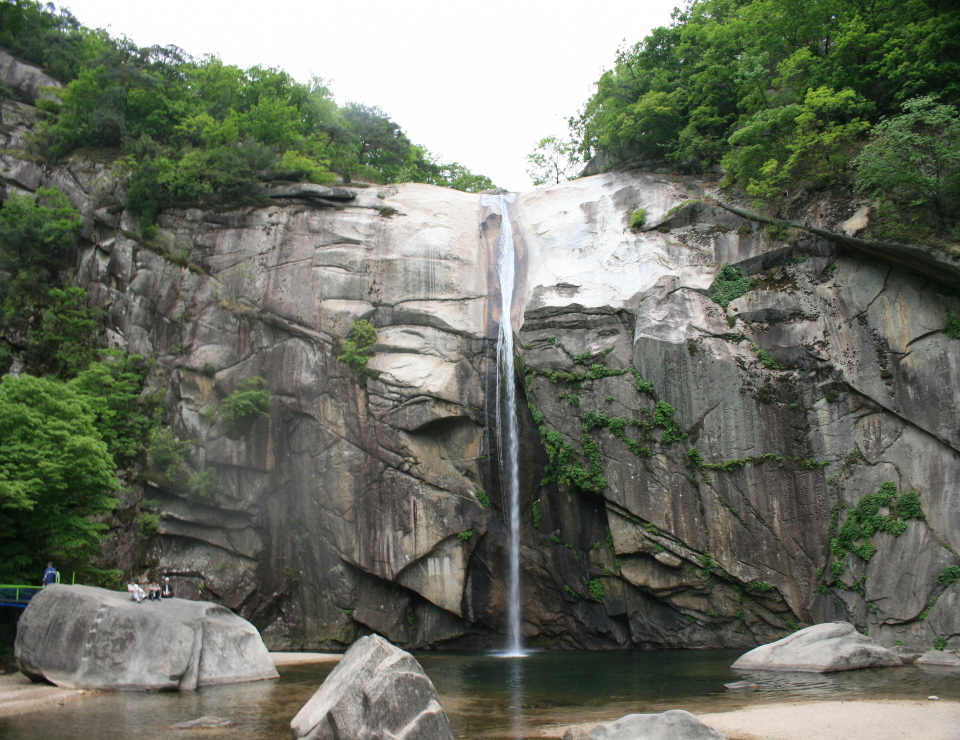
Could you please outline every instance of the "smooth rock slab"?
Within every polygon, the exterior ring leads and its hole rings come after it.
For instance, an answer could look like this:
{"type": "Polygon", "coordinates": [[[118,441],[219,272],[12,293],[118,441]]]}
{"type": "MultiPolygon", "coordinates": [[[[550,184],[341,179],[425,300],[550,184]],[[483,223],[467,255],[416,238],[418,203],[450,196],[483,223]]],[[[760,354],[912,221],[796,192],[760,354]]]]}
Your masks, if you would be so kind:
{"type": "Polygon", "coordinates": [[[454,736],[448,719],[440,705],[433,685],[413,656],[393,645],[378,635],[370,635],[355,642],[314,695],[300,710],[291,723],[292,735],[294,739],[326,740],[453,740],[454,736]]]}
{"type": "Polygon", "coordinates": [[[901,666],[902,662],[898,656],[890,650],[877,644],[868,637],[857,632],[852,624],[845,622],[834,622],[810,626],[780,640],[756,648],[741,656],[731,667],[735,669],[811,672],[830,672],[872,667],[901,666]]]}
{"type": "Polygon", "coordinates": [[[221,606],[212,603],[173,599],[135,603],[124,593],[86,586],[52,585],[42,590],[30,603],[19,620],[14,654],[21,671],[34,680],[44,679],[61,687],[109,690],[191,690],[201,686],[250,681],[279,677],[258,631],[250,623],[221,606]]]}
{"type": "MultiPolygon", "coordinates": [[[[725,736],[702,722],[695,715],[683,710],[671,710],[658,714],[634,714],[625,716],[613,722],[596,726],[586,737],[598,740],[726,740],[725,736]]],[[[573,734],[569,740],[574,740],[577,736],[573,734]]]]}
{"type": "Polygon", "coordinates": [[[916,659],[915,663],[921,665],[943,666],[960,669],[960,658],[955,653],[936,650],[925,652],[925,653],[916,659]]]}

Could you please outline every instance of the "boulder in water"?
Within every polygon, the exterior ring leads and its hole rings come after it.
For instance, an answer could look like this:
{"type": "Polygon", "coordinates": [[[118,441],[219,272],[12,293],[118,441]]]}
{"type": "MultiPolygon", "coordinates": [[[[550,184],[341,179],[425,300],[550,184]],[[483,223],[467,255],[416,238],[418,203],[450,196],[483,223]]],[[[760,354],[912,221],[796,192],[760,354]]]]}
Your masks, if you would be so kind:
{"type": "MultiPolygon", "coordinates": [[[[595,740],[727,740],[724,735],[700,721],[695,715],[683,710],[671,710],[657,714],[634,714],[625,716],[613,722],[598,725],[584,737],[595,740]]],[[[570,735],[573,739],[580,736],[570,735]]]]}
{"type": "Polygon", "coordinates": [[[916,659],[915,663],[921,665],[942,666],[960,669],[960,658],[955,653],[936,650],[926,652],[916,659]]]}
{"type": "Polygon", "coordinates": [[[902,662],[894,652],[877,644],[868,637],[857,632],[852,624],[845,622],[834,622],[810,626],[782,639],[756,648],[743,655],[732,665],[732,669],[744,669],[809,672],[830,672],[872,667],[901,666],[902,662]]]}
{"type": "Polygon", "coordinates": [[[396,647],[378,635],[369,635],[355,642],[314,695],[301,709],[291,722],[293,739],[328,740],[347,738],[354,740],[453,740],[454,736],[448,719],[440,704],[432,683],[412,655],[396,647]]]}
{"type": "Polygon", "coordinates": [[[201,686],[249,681],[279,677],[265,645],[253,625],[218,604],[177,599],[136,603],[123,593],[87,586],[51,585],[35,595],[19,620],[14,654],[22,673],[35,680],[46,680],[61,687],[112,690],[191,690],[201,686]]]}

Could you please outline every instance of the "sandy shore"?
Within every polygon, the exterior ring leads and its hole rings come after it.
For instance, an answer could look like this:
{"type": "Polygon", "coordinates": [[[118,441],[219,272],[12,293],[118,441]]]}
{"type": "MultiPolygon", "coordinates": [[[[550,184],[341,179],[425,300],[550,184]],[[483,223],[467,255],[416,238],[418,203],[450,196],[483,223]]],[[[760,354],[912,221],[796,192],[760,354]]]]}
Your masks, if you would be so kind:
{"type": "Polygon", "coordinates": [[[66,689],[46,684],[34,684],[25,676],[19,673],[0,675],[0,717],[20,715],[29,712],[54,708],[84,696],[95,696],[99,692],[66,689]]]}
{"type": "MultiPolygon", "coordinates": [[[[960,701],[938,701],[862,700],[826,702],[793,702],[763,705],[726,712],[697,714],[702,721],[721,732],[730,740],[960,740],[960,701]]],[[[550,727],[541,732],[541,737],[562,737],[567,727],[550,727]]],[[[584,724],[583,729],[588,732],[596,725],[584,724]]]]}
{"type": "Polygon", "coordinates": [[[275,666],[282,666],[337,662],[341,659],[342,654],[297,652],[271,652],[270,656],[273,661],[275,666]]]}

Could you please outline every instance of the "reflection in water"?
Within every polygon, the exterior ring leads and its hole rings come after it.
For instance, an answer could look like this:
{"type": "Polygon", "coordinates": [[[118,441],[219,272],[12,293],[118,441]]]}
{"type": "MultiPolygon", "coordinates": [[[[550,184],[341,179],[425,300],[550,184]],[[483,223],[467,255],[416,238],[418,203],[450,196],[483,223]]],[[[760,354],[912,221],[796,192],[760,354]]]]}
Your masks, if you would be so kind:
{"type": "Polygon", "coordinates": [[[523,665],[523,658],[514,656],[509,659],[509,677],[507,683],[510,696],[510,702],[508,710],[511,720],[511,736],[515,738],[524,738],[524,716],[523,665]]]}
{"type": "MultiPolygon", "coordinates": [[[[871,698],[923,699],[932,693],[949,700],[960,699],[958,673],[915,666],[824,674],[733,672],[728,668],[742,650],[679,651],[535,652],[522,659],[482,654],[423,653],[416,656],[435,685],[458,738],[510,739],[538,737],[538,728],[549,725],[565,726],[575,722],[610,721],[626,714],[679,708],[695,711],[721,711],[777,701],[871,698]],[[744,678],[761,685],[760,691],[748,694],[728,694],[722,684],[744,678]]],[[[282,667],[280,680],[204,688],[193,692],[103,694],[96,698],[81,699],[54,710],[0,719],[0,740],[183,740],[189,735],[236,740],[288,740],[289,722],[332,670],[332,664],[282,667]],[[170,725],[205,715],[229,717],[237,726],[193,734],[169,729],[170,725]]]]}

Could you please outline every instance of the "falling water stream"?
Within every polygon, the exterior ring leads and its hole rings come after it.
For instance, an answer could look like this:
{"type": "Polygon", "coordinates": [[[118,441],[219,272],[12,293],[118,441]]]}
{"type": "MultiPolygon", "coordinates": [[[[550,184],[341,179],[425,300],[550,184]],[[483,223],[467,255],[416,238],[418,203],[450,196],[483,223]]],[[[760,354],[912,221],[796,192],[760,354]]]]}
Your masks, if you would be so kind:
{"type": "Polygon", "coordinates": [[[509,640],[505,656],[520,657],[525,655],[521,641],[520,576],[519,446],[514,375],[514,339],[512,321],[513,301],[516,278],[516,252],[510,213],[510,208],[515,196],[508,194],[495,196],[483,196],[482,205],[499,208],[501,219],[497,243],[497,270],[501,296],[501,306],[497,350],[498,386],[496,412],[500,457],[499,461],[501,482],[508,508],[509,544],[507,619],[509,640]]]}

